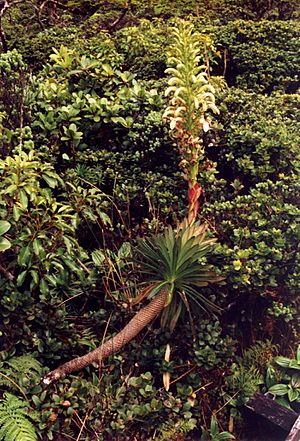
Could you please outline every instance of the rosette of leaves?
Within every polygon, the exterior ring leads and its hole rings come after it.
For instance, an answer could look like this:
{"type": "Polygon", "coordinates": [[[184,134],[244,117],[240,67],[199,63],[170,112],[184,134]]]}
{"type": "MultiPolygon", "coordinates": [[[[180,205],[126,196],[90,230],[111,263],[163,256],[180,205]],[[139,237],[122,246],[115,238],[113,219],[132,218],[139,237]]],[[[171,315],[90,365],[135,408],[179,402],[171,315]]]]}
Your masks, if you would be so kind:
{"type": "Polygon", "coordinates": [[[146,297],[150,298],[150,303],[138,311],[128,324],[117,334],[95,350],[83,356],[72,360],[62,365],[50,373],[44,378],[44,382],[48,384],[60,378],[62,374],[67,374],[85,367],[95,362],[101,361],[119,350],[134,338],[153,320],[162,312],[162,325],[168,325],[173,331],[184,305],[191,312],[188,299],[200,309],[214,311],[219,310],[200,289],[213,282],[219,282],[223,279],[217,276],[206,260],[207,255],[216,240],[209,237],[206,227],[197,223],[190,225],[187,219],[177,229],[167,228],[163,234],[149,238],[141,239],[136,250],[136,259],[139,263],[139,269],[146,278],[143,289],[135,302],[139,302],[146,297]]]}
{"type": "Polygon", "coordinates": [[[190,225],[187,219],[175,231],[169,226],[162,235],[141,240],[137,249],[137,254],[141,261],[141,272],[148,278],[146,293],[150,299],[163,290],[168,292],[166,305],[162,314],[162,326],[168,326],[172,332],[184,307],[191,311],[189,303],[200,310],[218,312],[219,308],[213,303],[199,289],[211,283],[222,281],[223,277],[218,277],[211,267],[207,262],[207,255],[217,239],[208,236],[206,225],[197,223],[190,225]]]}

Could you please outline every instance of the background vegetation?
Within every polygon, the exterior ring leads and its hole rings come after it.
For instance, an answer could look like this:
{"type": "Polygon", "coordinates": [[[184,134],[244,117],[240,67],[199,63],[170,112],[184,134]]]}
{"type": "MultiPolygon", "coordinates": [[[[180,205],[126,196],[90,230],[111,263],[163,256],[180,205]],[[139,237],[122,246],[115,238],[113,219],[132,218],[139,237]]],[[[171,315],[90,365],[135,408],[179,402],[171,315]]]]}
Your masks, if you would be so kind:
{"type": "Polygon", "coordinates": [[[299,410],[299,316],[300,237],[299,180],[299,8],[296,1],[231,0],[200,2],[194,0],[108,1],[70,0],[66,1],[10,0],[0,3],[0,37],[2,45],[0,57],[0,329],[0,440],[137,440],[230,439],[229,431],[241,440],[253,439],[238,410],[256,390],[271,391],[281,404],[299,410]],[[135,340],[100,366],[92,366],[46,387],[40,380],[43,374],[66,361],[96,348],[105,338],[121,330],[140,307],[133,300],[144,277],[130,259],[137,239],[162,232],[167,225],[175,226],[186,214],[186,183],[182,176],[178,150],[163,116],[169,100],[166,96],[168,53],[172,40],[171,28],[180,16],[191,22],[200,35],[204,65],[215,88],[219,115],[212,115],[211,129],[202,137],[205,151],[197,177],[204,190],[200,199],[199,220],[207,224],[212,235],[219,240],[208,258],[227,283],[200,288],[205,298],[221,307],[221,313],[196,315],[193,308],[171,333],[156,321],[135,340]],[[171,345],[171,356],[165,359],[167,343],[171,345]]]}

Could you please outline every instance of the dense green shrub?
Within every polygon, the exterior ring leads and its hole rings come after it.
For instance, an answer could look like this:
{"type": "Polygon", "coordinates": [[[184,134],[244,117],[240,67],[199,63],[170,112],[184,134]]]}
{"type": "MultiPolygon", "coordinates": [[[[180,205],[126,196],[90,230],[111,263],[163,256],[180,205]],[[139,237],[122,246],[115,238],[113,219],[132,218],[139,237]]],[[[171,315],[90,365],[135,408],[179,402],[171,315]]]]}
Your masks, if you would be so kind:
{"type": "Polygon", "coordinates": [[[272,289],[278,290],[280,286],[294,290],[298,272],[297,263],[297,248],[296,244],[299,233],[297,222],[299,215],[299,209],[295,203],[299,196],[297,187],[293,192],[290,180],[282,181],[273,182],[269,181],[259,184],[246,195],[236,197],[233,201],[216,202],[209,207],[208,212],[214,213],[214,219],[218,226],[219,234],[224,238],[228,238],[222,246],[224,254],[231,264],[229,276],[234,284],[234,288],[250,285],[257,288],[267,285],[272,293],[272,289]],[[233,223],[232,218],[234,212],[239,214],[239,220],[233,223]]]}
{"type": "Polygon", "coordinates": [[[163,77],[166,66],[166,61],[167,53],[161,49],[168,44],[169,38],[168,28],[164,22],[160,20],[153,21],[142,19],[138,25],[124,28],[117,32],[114,38],[119,53],[122,53],[124,57],[125,68],[129,69],[137,74],[138,77],[144,80],[151,79],[159,79],[163,77]]]}
{"type": "MultiPolygon", "coordinates": [[[[57,337],[59,332],[69,327],[65,320],[64,301],[78,290],[86,289],[94,283],[93,275],[84,264],[89,265],[88,257],[77,242],[76,231],[81,219],[79,203],[80,192],[75,195],[64,186],[61,178],[57,174],[51,164],[41,161],[41,155],[32,150],[32,141],[24,141],[24,148],[27,144],[30,150],[28,154],[23,151],[0,161],[0,214],[2,219],[10,219],[11,226],[9,233],[11,248],[1,255],[1,269],[0,281],[2,294],[1,301],[2,314],[1,318],[2,350],[20,349],[20,350],[45,352],[45,347],[51,347],[52,355],[48,354],[50,358],[61,350],[62,344],[57,337]]],[[[90,215],[99,211],[99,202],[94,206],[93,193],[85,193],[85,204],[90,200],[91,206],[86,205],[85,210],[90,211],[90,215]]]]}
{"type": "Polygon", "coordinates": [[[219,168],[223,174],[233,179],[239,179],[241,186],[239,190],[248,189],[257,183],[269,179],[273,181],[287,177],[292,177],[298,171],[300,156],[298,148],[300,137],[299,112],[298,108],[299,95],[277,94],[269,96],[251,93],[232,88],[228,92],[222,101],[219,121],[221,134],[220,141],[213,146],[219,152],[217,157],[219,168]]]}
{"type": "Polygon", "coordinates": [[[274,90],[283,90],[289,93],[295,93],[299,85],[298,58],[299,48],[299,25],[294,21],[261,21],[257,22],[241,20],[237,20],[221,26],[218,22],[214,24],[200,23],[198,28],[203,32],[210,32],[215,42],[221,50],[223,55],[219,63],[219,72],[224,74],[230,86],[236,86],[246,90],[252,89],[256,92],[265,92],[269,93],[274,90]]]}
{"type": "Polygon", "coordinates": [[[163,100],[159,91],[143,82],[135,80],[134,75],[126,71],[122,71],[116,66],[105,63],[103,58],[92,56],[88,58],[66,48],[62,47],[52,55],[53,65],[46,68],[41,81],[36,77],[34,93],[28,96],[28,100],[31,104],[35,141],[40,151],[46,153],[51,161],[72,180],[83,178],[97,185],[101,184],[102,191],[114,196],[118,205],[125,210],[130,209],[133,225],[141,222],[141,216],[149,219],[156,218],[158,211],[166,215],[172,215],[167,207],[174,206],[174,212],[182,195],[173,197],[173,189],[178,183],[176,155],[162,121],[163,100]],[[47,139],[51,139],[51,150],[47,144],[47,139]]]}

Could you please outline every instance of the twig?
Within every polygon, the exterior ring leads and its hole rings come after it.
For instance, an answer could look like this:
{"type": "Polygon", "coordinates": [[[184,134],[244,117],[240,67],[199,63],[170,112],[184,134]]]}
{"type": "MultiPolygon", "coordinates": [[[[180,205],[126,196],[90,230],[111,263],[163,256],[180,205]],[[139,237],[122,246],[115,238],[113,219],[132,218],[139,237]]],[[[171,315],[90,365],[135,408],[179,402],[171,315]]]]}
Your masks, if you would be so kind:
{"type": "Polygon", "coordinates": [[[171,380],[170,385],[178,381],[187,375],[194,370],[196,366],[193,366],[192,368],[185,372],[181,375],[172,381],[171,380]]]}
{"type": "Polygon", "coordinates": [[[57,305],[57,309],[58,308],[64,304],[86,293],[82,292],[80,293],[75,295],[63,301],[57,305]]]}
{"type": "Polygon", "coordinates": [[[80,431],[76,439],[76,441],[79,441],[80,439],[81,434],[85,426],[85,423],[89,415],[88,412],[85,416],[81,426],[80,431]]]}
{"type": "Polygon", "coordinates": [[[0,264],[0,271],[9,281],[13,281],[15,278],[7,269],[0,264]]]}
{"type": "Polygon", "coordinates": [[[21,387],[13,380],[1,372],[0,371],[0,376],[4,377],[7,380],[13,384],[21,393],[24,397],[27,402],[29,403],[29,401],[25,393],[21,387]]]}
{"type": "MultiPolygon", "coordinates": [[[[101,346],[103,346],[105,338],[107,334],[108,328],[112,317],[112,313],[111,313],[109,318],[106,324],[106,326],[103,335],[102,339],[101,346]]],[[[102,368],[102,350],[99,356],[99,376],[100,378],[102,368]]]]}
{"type": "Polygon", "coordinates": [[[91,273],[91,270],[90,270],[81,262],[79,258],[77,258],[77,261],[82,268],[89,274],[91,273]]]}
{"type": "Polygon", "coordinates": [[[75,441],[77,440],[72,436],[66,433],[62,432],[61,431],[61,435],[62,435],[72,440],[76,440],[75,441]]]}
{"type": "Polygon", "coordinates": [[[213,381],[212,381],[208,383],[207,383],[204,385],[195,390],[194,393],[196,393],[200,391],[201,390],[205,390],[206,388],[207,387],[212,384],[213,384],[213,381]]]}
{"type": "Polygon", "coordinates": [[[22,83],[22,91],[20,107],[20,132],[19,145],[20,149],[22,149],[23,141],[23,136],[24,118],[24,103],[25,87],[25,83],[24,74],[23,72],[21,77],[22,83]]]}
{"type": "Polygon", "coordinates": [[[116,28],[119,23],[120,23],[127,13],[130,7],[131,1],[132,0],[127,0],[129,1],[125,1],[125,4],[123,9],[120,13],[119,17],[111,24],[108,26],[108,30],[111,32],[115,31],[116,28]]]}
{"type": "Polygon", "coordinates": [[[225,47],[224,54],[224,65],[223,74],[222,74],[225,79],[225,77],[227,69],[228,52],[226,48],[225,47]]]}
{"type": "Polygon", "coordinates": [[[229,404],[234,398],[236,396],[240,393],[240,390],[239,390],[231,397],[230,398],[230,399],[226,401],[224,405],[219,409],[216,412],[215,410],[215,415],[220,412],[223,408],[227,406],[227,404],[229,404]]]}

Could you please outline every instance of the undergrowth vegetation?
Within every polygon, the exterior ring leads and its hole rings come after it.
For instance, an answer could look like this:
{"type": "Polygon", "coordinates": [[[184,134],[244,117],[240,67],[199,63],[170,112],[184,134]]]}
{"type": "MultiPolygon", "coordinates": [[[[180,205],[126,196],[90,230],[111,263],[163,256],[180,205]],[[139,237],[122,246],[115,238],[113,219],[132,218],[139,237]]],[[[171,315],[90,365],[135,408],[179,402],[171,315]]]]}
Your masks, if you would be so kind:
{"type": "Polygon", "coordinates": [[[272,394],[279,404],[299,412],[300,403],[299,368],[299,345],[300,212],[299,203],[300,137],[299,114],[299,8],[296,1],[208,1],[205,7],[197,1],[82,1],[50,2],[9,0],[0,9],[0,341],[0,441],[45,440],[216,440],[229,439],[251,440],[239,411],[256,391],[272,394]],[[90,353],[88,362],[81,361],[90,353]]]}

